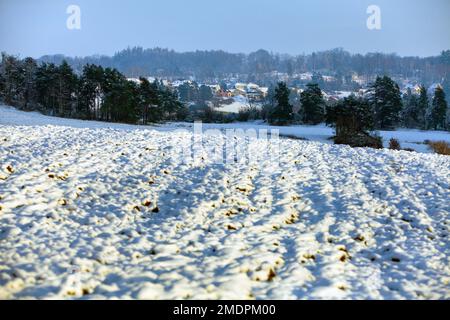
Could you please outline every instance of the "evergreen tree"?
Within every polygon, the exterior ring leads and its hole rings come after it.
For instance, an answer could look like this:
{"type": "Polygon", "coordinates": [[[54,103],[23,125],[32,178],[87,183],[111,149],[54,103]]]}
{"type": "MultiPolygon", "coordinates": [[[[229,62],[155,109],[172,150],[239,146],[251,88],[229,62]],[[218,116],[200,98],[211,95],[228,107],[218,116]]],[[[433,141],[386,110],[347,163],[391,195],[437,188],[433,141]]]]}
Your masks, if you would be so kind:
{"type": "Polygon", "coordinates": [[[427,120],[426,118],[427,112],[429,108],[429,101],[428,97],[427,90],[424,85],[421,85],[420,89],[420,93],[418,98],[417,101],[417,107],[418,121],[420,124],[420,128],[422,129],[426,129],[427,125],[427,120]]]}
{"type": "Polygon", "coordinates": [[[402,104],[401,95],[399,87],[391,78],[385,76],[383,77],[378,77],[370,89],[370,96],[369,100],[374,111],[376,128],[381,129],[389,129],[393,128],[399,124],[399,116],[402,109],[402,104]]]}
{"type": "Polygon", "coordinates": [[[120,74],[116,74],[117,70],[110,70],[106,69],[106,78],[108,82],[108,87],[105,96],[104,102],[101,109],[102,119],[106,121],[117,122],[136,123],[139,117],[139,107],[138,90],[136,85],[134,82],[128,81],[120,74]]]}
{"type": "Polygon", "coordinates": [[[265,97],[263,106],[261,110],[261,116],[263,120],[266,120],[270,122],[270,120],[273,110],[275,109],[276,103],[275,95],[276,93],[275,91],[276,87],[271,83],[268,88],[268,91],[266,97],[265,97]]]}
{"type": "Polygon", "coordinates": [[[367,134],[370,131],[374,129],[374,119],[372,109],[366,100],[357,98],[353,95],[350,96],[341,100],[334,106],[330,106],[327,108],[326,119],[326,123],[336,128],[336,136],[346,136],[361,133],[367,134]]]}
{"type": "Polygon", "coordinates": [[[418,108],[417,97],[412,92],[411,88],[408,88],[407,92],[403,98],[403,109],[401,113],[402,116],[401,119],[403,125],[408,128],[419,128],[421,123],[420,116],[418,108]]]}
{"type": "Polygon", "coordinates": [[[447,130],[447,118],[446,120],[447,112],[447,107],[448,107],[444,91],[442,87],[438,86],[435,90],[435,92],[431,107],[430,128],[434,128],[436,130],[447,130]]]}
{"type": "Polygon", "coordinates": [[[271,83],[268,88],[268,91],[266,99],[266,104],[270,105],[271,108],[275,108],[277,102],[275,97],[276,95],[276,90],[277,86],[276,86],[272,83],[271,83]]]}
{"type": "Polygon", "coordinates": [[[13,105],[19,105],[22,97],[21,96],[23,88],[24,74],[22,68],[22,64],[20,60],[15,57],[7,55],[4,53],[2,53],[2,70],[1,70],[3,81],[3,91],[2,95],[4,100],[6,104],[13,105]]]}
{"type": "Polygon", "coordinates": [[[446,96],[450,95],[450,74],[447,74],[443,80],[442,86],[446,95],[446,96]]]}
{"type": "Polygon", "coordinates": [[[284,125],[291,121],[293,117],[293,113],[292,106],[289,102],[290,91],[285,82],[279,82],[277,87],[275,90],[275,94],[274,98],[276,102],[275,106],[270,117],[270,122],[274,124],[284,125]]]}
{"type": "Polygon", "coordinates": [[[57,114],[64,117],[71,117],[74,115],[76,102],[75,95],[77,90],[78,82],[78,77],[74,74],[72,69],[65,59],[57,69],[57,101],[59,109],[57,114]]]}
{"type": "Polygon", "coordinates": [[[195,82],[189,83],[191,82],[186,82],[184,83],[178,87],[178,91],[179,97],[182,102],[190,102],[197,101],[198,99],[199,94],[198,90],[198,86],[195,82]]]}
{"type": "Polygon", "coordinates": [[[199,103],[200,102],[204,102],[209,101],[213,98],[213,94],[211,89],[210,87],[205,85],[201,85],[199,89],[198,96],[199,103]]]}
{"type": "Polygon", "coordinates": [[[159,94],[160,107],[163,113],[163,120],[178,120],[186,113],[184,106],[177,98],[177,93],[171,91],[166,88],[160,89],[159,94]]]}
{"type": "Polygon", "coordinates": [[[139,93],[139,103],[142,121],[144,125],[150,122],[154,123],[162,120],[162,111],[159,105],[159,98],[158,89],[156,83],[151,83],[145,78],[140,78],[140,83],[138,91],[139,93]]]}
{"type": "MultiPolygon", "coordinates": [[[[2,53],[2,59],[0,63],[0,97],[8,104],[28,110],[39,110],[44,113],[57,116],[120,122],[135,123],[140,119],[143,123],[176,119],[181,120],[187,116],[186,106],[179,102],[177,94],[165,87],[162,81],[156,81],[151,84],[143,77],[139,85],[129,80],[116,69],[86,64],[80,77],[75,74],[71,66],[64,60],[59,66],[52,63],[43,63],[39,66],[33,58],[20,59],[2,53]]],[[[204,92],[203,97],[209,98],[209,94],[204,92]]],[[[191,86],[198,91],[195,83],[191,86]]]]}
{"type": "Polygon", "coordinates": [[[327,108],[327,116],[326,123],[336,128],[336,134],[333,139],[336,144],[345,144],[354,147],[369,147],[379,149],[383,147],[382,138],[378,136],[371,136],[369,131],[374,130],[374,120],[372,108],[366,99],[358,99],[352,95],[338,102],[335,106],[327,108]]]}
{"type": "Polygon", "coordinates": [[[80,78],[79,87],[78,109],[77,112],[80,117],[86,119],[99,119],[101,104],[104,94],[102,87],[104,80],[104,69],[100,66],[88,64],[84,66],[82,74],[80,78]]]}
{"type": "MultiPolygon", "coordinates": [[[[104,76],[102,80],[101,87],[103,92],[104,100],[100,110],[100,120],[116,122],[124,121],[128,122],[127,116],[125,114],[125,110],[129,108],[132,104],[128,96],[132,89],[128,84],[127,79],[115,69],[107,68],[104,71],[104,76]]],[[[133,118],[137,115],[130,115],[130,118],[133,118]]]]}
{"type": "Polygon", "coordinates": [[[48,64],[44,63],[37,68],[35,78],[36,76],[36,81],[37,101],[39,105],[41,111],[53,115],[57,115],[58,104],[57,103],[58,73],[58,68],[52,63],[48,64]]]}
{"type": "Polygon", "coordinates": [[[32,58],[29,57],[24,60],[23,65],[23,70],[24,74],[23,77],[23,81],[22,96],[21,107],[26,110],[33,110],[36,108],[37,100],[36,77],[37,65],[36,61],[32,58]]]}
{"type": "Polygon", "coordinates": [[[1,71],[2,66],[1,65],[0,63],[0,101],[4,99],[3,95],[5,88],[5,79],[1,71]]]}
{"type": "Polygon", "coordinates": [[[320,123],[324,120],[325,108],[325,103],[321,89],[317,83],[308,83],[306,88],[301,94],[300,98],[301,106],[301,118],[303,123],[308,124],[316,124],[320,123]]]}

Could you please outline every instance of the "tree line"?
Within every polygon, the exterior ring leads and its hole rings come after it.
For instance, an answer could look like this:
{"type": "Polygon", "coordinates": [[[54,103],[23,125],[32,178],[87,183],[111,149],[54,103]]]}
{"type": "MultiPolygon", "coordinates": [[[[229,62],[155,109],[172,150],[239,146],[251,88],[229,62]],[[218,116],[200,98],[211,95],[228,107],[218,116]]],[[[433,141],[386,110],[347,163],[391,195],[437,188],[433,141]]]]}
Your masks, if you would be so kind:
{"type": "Polygon", "coordinates": [[[397,83],[387,76],[377,77],[364,96],[360,97],[353,95],[337,102],[326,102],[321,89],[317,83],[309,83],[300,94],[298,101],[298,108],[294,108],[292,91],[287,86],[285,82],[280,82],[274,90],[269,94],[268,103],[263,109],[261,117],[273,124],[282,125],[292,123],[299,123],[315,125],[324,122],[336,125],[337,121],[359,130],[387,130],[401,127],[431,130],[450,130],[450,117],[445,94],[442,86],[436,86],[433,95],[429,96],[425,87],[421,85],[419,94],[415,94],[409,89],[406,94],[402,95],[397,83]]]}
{"type": "Polygon", "coordinates": [[[326,122],[332,124],[349,122],[354,127],[362,130],[375,129],[390,129],[401,126],[410,128],[444,130],[450,129],[447,103],[444,90],[438,85],[430,97],[424,85],[418,95],[410,90],[402,96],[398,85],[389,76],[377,77],[364,97],[353,96],[333,103],[326,102],[318,82],[309,83],[299,95],[284,82],[270,88],[268,98],[261,110],[252,105],[246,110],[242,110],[236,118],[224,115],[213,97],[211,87],[203,85],[199,86],[194,82],[182,84],[177,90],[172,90],[164,86],[162,82],[156,80],[151,83],[145,78],[140,78],[138,82],[130,81],[116,69],[90,64],[85,65],[80,72],[75,72],[67,61],[62,61],[59,65],[52,63],[39,63],[31,58],[20,59],[3,53],[0,65],[0,98],[7,104],[29,111],[36,110],[49,115],[82,119],[145,124],[173,120],[189,120],[198,119],[209,122],[226,122],[236,120],[264,119],[273,124],[282,125],[294,123],[315,124],[326,122]],[[192,101],[196,102],[188,108],[192,101]]]}
{"type": "Polygon", "coordinates": [[[186,108],[178,99],[178,94],[167,88],[159,80],[151,83],[145,78],[140,78],[138,82],[129,81],[125,76],[116,69],[90,64],[86,64],[79,73],[75,72],[67,61],[62,61],[59,65],[52,63],[39,63],[32,58],[20,59],[3,53],[0,68],[0,97],[5,103],[27,111],[39,111],[45,114],[56,116],[83,119],[117,122],[146,124],[163,121],[184,119],[186,112],[186,108]]]}
{"type": "Polygon", "coordinates": [[[116,68],[127,76],[134,77],[138,76],[179,77],[187,78],[194,75],[198,81],[204,82],[218,78],[222,79],[230,76],[239,76],[240,81],[253,82],[258,81],[262,85],[265,80],[271,80],[263,76],[275,72],[283,72],[289,75],[305,72],[327,73],[336,77],[341,87],[346,83],[350,83],[353,72],[370,80],[380,74],[414,80],[430,85],[435,82],[442,83],[448,95],[450,88],[450,50],[444,51],[440,55],[432,57],[403,57],[393,54],[374,53],[360,54],[352,54],[342,49],[336,49],[297,55],[283,55],[261,50],[248,54],[235,53],[229,53],[222,51],[199,51],[182,53],[160,48],[146,49],[139,47],[133,47],[118,52],[113,56],[94,56],[79,58],[71,58],[60,55],[52,55],[44,56],[40,60],[44,62],[60,63],[65,59],[77,70],[81,71],[85,64],[97,64],[105,67],[116,68]]]}

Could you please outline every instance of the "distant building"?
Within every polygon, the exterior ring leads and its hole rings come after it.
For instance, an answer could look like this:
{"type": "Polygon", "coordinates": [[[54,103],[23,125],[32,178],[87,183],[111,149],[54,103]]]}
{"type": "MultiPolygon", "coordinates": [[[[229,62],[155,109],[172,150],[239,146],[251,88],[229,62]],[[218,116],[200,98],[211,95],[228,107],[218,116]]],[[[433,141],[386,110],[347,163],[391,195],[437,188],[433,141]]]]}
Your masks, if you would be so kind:
{"type": "Polygon", "coordinates": [[[243,83],[236,83],[235,85],[235,89],[240,91],[245,92],[247,88],[247,84],[243,83]]]}

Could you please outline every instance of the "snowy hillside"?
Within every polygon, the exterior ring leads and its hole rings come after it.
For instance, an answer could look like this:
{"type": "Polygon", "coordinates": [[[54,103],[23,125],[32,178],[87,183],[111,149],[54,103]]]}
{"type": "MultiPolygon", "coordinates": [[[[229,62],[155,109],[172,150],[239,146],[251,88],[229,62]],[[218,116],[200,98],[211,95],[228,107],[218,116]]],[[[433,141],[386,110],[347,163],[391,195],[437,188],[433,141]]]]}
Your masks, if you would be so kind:
{"type": "MultiPolygon", "coordinates": [[[[316,141],[329,144],[334,144],[330,138],[334,136],[334,129],[323,125],[312,126],[308,125],[276,126],[272,126],[260,123],[262,121],[255,121],[254,123],[250,122],[223,124],[203,124],[203,129],[217,129],[221,130],[241,128],[247,130],[252,128],[257,129],[275,129],[279,130],[281,136],[302,139],[310,141],[316,141]]],[[[376,131],[383,139],[384,148],[389,148],[389,140],[392,138],[397,139],[401,144],[401,148],[411,148],[417,152],[426,153],[433,153],[425,143],[426,140],[433,141],[446,141],[450,143],[450,133],[443,131],[426,131],[410,129],[401,129],[393,131],[376,131]]],[[[177,127],[181,127],[188,128],[194,126],[189,123],[174,123],[164,128],[177,127]]]]}
{"type": "MultiPolygon", "coordinates": [[[[187,164],[179,161],[176,146],[190,145],[193,137],[191,132],[173,131],[178,125],[156,128],[59,119],[0,106],[0,298],[72,298],[79,299],[118,298],[147,299],[347,299],[450,299],[450,246],[448,237],[450,224],[450,157],[428,154],[352,148],[315,142],[286,139],[279,141],[281,154],[279,166],[274,166],[273,158],[264,155],[266,144],[257,140],[251,150],[262,159],[257,163],[212,164],[206,156],[187,164]]],[[[209,145],[221,145],[222,136],[208,136],[209,145]]]]}
{"type": "MultiPolygon", "coordinates": [[[[68,126],[78,128],[114,128],[128,130],[153,129],[160,131],[173,131],[181,128],[188,129],[192,129],[193,123],[172,123],[162,126],[155,127],[127,125],[126,124],[108,123],[93,121],[84,121],[44,116],[35,112],[31,112],[27,113],[18,111],[14,108],[0,105],[0,124],[11,125],[53,125],[68,126]]],[[[258,122],[245,122],[243,123],[217,124],[203,124],[204,130],[213,129],[217,129],[221,130],[241,128],[245,130],[252,129],[264,129],[268,130],[273,129],[279,130],[281,136],[303,139],[325,143],[332,144],[331,138],[334,134],[333,129],[324,125],[311,126],[303,125],[281,127],[265,125],[258,122]]],[[[431,153],[430,148],[423,142],[427,140],[434,141],[446,141],[450,143],[450,133],[442,131],[424,131],[409,129],[403,129],[394,131],[379,131],[378,134],[383,138],[385,147],[389,147],[389,140],[392,138],[398,139],[401,144],[402,148],[410,148],[418,152],[425,153],[431,153]]]]}

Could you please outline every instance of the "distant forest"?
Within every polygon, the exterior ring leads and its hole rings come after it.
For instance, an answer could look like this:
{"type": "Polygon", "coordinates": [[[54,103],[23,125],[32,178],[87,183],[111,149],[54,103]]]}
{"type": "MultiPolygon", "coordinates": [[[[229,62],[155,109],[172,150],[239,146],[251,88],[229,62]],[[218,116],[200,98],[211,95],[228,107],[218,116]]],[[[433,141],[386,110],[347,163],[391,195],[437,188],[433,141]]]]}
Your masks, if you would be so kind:
{"type": "Polygon", "coordinates": [[[411,79],[426,84],[449,81],[450,73],[450,50],[444,51],[439,56],[429,57],[401,57],[395,54],[374,53],[360,54],[352,54],[342,49],[337,49],[294,56],[271,53],[265,50],[259,50],[250,54],[232,53],[221,51],[200,51],[179,53],[172,50],[158,48],[146,49],[139,47],[124,49],[112,56],[67,57],[62,55],[49,55],[41,57],[38,61],[59,64],[65,59],[76,71],[81,72],[85,64],[94,64],[117,69],[125,75],[129,77],[149,76],[175,78],[184,78],[193,76],[200,81],[207,81],[245,75],[251,79],[260,80],[267,79],[270,73],[277,72],[285,73],[291,76],[302,72],[316,72],[343,78],[355,73],[368,79],[381,75],[411,79]]]}

